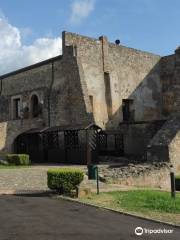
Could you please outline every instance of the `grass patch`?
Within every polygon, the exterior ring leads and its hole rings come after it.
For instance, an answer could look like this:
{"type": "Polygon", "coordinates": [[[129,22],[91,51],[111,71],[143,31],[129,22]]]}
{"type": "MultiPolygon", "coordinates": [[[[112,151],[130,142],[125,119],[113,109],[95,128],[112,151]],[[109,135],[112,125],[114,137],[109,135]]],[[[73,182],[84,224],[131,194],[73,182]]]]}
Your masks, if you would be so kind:
{"type": "Polygon", "coordinates": [[[1,170],[6,169],[16,169],[25,168],[29,168],[32,166],[23,165],[25,166],[21,165],[0,165],[0,170],[3,169],[1,170]]]}
{"type": "Polygon", "coordinates": [[[138,210],[144,210],[144,211],[148,210],[152,210],[161,212],[174,213],[180,213],[180,196],[178,193],[175,200],[171,198],[170,193],[166,192],[152,191],[146,190],[144,191],[133,191],[120,193],[120,192],[113,193],[115,201],[116,204],[120,204],[124,209],[137,211],[138,210]]]}
{"type": "Polygon", "coordinates": [[[166,192],[151,190],[136,190],[132,191],[112,192],[102,193],[98,195],[94,194],[82,198],[81,201],[98,205],[99,206],[107,207],[113,209],[139,215],[139,216],[150,217],[154,219],[160,220],[173,223],[180,224],[180,193],[176,193],[176,199],[172,199],[170,193],[166,192]]]}

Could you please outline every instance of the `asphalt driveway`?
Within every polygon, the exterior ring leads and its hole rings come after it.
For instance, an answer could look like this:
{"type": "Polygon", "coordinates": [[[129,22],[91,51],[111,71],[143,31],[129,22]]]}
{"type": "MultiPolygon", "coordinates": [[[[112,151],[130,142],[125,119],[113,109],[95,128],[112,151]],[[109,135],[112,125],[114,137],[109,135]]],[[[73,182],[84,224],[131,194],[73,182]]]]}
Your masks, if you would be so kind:
{"type": "Polygon", "coordinates": [[[92,207],[86,206],[76,203],[47,197],[35,196],[18,196],[9,195],[5,196],[0,196],[0,240],[77,240],[117,240],[142,239],[146,240],[151,239],[171,240],[170,239],[178,240],[180,235],[180,228],[174,228],[168,225],[150,222],[151,221],[145,221],[137,218],[115,213],[107,210],[103,210],[92,207]],[[140,227],[148,229],[162,229],[173,230],[173,233],[155,234],[144,234],[141,236],[136,236],[134,232],[136,227],[140,227]]]}

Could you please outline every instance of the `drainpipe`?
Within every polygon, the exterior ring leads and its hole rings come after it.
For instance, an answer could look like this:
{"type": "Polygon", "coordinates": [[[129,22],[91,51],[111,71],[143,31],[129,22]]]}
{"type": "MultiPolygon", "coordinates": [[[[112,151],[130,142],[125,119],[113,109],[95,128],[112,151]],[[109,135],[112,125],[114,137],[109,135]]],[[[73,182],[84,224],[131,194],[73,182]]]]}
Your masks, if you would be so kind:
{"type": "Polygon", "coordinates": [[[0,96],[2,92],[2,79],[0,77],[0,96]]]}
{"type": "Polygon", "coordinates": [[[48,127],[52,126],[51,125],[51,118],[50,114],[51,110],[50,103],[50,97],[52,89],[52,88],[54,81],[54,62],[52,62],[51,69],[51,81],[50,85],[47,99],[48,101],[48,127]]]}

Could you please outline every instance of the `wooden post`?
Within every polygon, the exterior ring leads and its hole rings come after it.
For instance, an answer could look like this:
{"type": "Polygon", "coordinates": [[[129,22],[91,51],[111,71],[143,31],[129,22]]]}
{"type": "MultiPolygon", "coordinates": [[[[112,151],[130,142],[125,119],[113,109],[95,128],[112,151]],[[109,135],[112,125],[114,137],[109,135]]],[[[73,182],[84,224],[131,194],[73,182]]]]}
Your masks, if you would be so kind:
{"type": "Polygon", "coordinates": [[[91,154],[90,137],[89,131],[91,130],[87,130],[87,135],[86,139],[87,143],[87,152],[86,150],[87,154],[87,166],[91,165],[92,160],[91,157],[92,157],[91,154]]]}
{"type": "Polygon", "coordinates": [[[172,165],[171,168],[170,173],[171,187],[171,194],[172,198],[175,198],[176,192],[175,180],[175,176],[174,171],[172,165]]]}
{"type": "Polygon", "coordinates": [[[99,179],[98,166],[97,167],[97,172],[96,170],[97,176],[97,194],[99,194],[99,179]]]}

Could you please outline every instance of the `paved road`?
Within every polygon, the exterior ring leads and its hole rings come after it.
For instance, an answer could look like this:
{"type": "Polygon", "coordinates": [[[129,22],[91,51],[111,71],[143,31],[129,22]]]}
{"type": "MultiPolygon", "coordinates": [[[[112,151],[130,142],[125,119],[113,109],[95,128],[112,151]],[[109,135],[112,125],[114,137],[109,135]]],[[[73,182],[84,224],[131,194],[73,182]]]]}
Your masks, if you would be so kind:
{"type": "Polygon", "coordinates": [[[178,240],[180,235],[180,228],[173,228],[167,225],[154,223],[136,218],[115,213],[109,211],[81,205],[81,204],[39,196],[18,196],[9,195],[5,196],[0,196],[0,240],[127,240],[142,239],[146,240],[153,239],[172,240],[170,239],[178,240]],[[133,233],[136,226],[153,229],[162,228],[171,229],[175,230],[173,234],[146,234],[141,236],[137,236],[133,233]]]}

